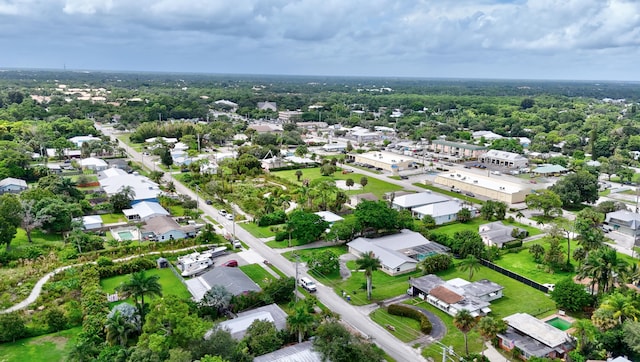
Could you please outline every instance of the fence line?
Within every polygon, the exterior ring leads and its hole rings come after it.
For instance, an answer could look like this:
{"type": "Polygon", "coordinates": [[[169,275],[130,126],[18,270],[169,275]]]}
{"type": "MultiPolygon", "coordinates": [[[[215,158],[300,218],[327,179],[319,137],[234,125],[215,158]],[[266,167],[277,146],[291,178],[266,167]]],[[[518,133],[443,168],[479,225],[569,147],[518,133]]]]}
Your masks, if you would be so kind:
{"type": "Polygon", "coordinates": [[[507,269],[501,267],[484,259],[480,259],[480,264],[491,269],[496,271],[506,276],[545,293],[548,293],[549,291],[548,287],[545,286],[528,278],[522,276],[507,269]]]}

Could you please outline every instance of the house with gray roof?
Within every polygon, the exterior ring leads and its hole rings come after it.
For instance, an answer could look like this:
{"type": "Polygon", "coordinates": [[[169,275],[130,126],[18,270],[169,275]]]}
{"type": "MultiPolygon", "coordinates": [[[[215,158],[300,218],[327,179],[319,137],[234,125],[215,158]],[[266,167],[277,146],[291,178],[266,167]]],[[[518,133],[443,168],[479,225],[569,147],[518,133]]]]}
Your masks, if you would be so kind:
{"type": "Polygon", "coordinates": [[[134,193],[132,204],[133,204],[143,201],[158,201],[157,199],[161,192],[158,184],[150,180],[150,179],[135,172],[130,174],[123,170],[118,168],[108,168],[98,173],[98,177],[101,188],[106,192],[109,197],[123,190],[124,187],[130,187],[134,193]]]}
{"type": "Polygon", "coordinates": [[[611,227],[615,230],[620,232],[624,234],[632,236],[636,238],[640,235],[640,213],[637,213],[626,210],[621,210],[607,213],[605,219],[605,223],[611,227]]]}
{"type": "Polygon", "coordinates": [[[545,322],[525,313],[516,313],[503,319],[508,325],[506,332],[498,334],[499,346],[503,349],[510,351],[517,347],[522,352],[521,356],[525,361],[532,357],[560,359],[566,357],[567,353],[575,348],[575,343],[573,338],[565,332],[545,322]]]}
{"type": "Polygon", "coordinates": [[[348,243],[349,252],[359,257],[363,253],[373,252],[374,256],[380,259],[382,271],[392,276],[410,272],[415,270],[418,262],[426,257],[431,255],[448,253],[450,249],[445,246],[431,241],[427,239],[419,233],[404,229],[400,233],[372,239],[368,238],[360,237],[348,243]]]}
{"type": "Polygon", "coordinates": [[[20,193],[28,188],[26,181],[16,178],[8,177],[0,180],[0,194],[9,193],[20,193]]]}
{"type": "MultiPolygon", "coordinates": [[[[220,328],[228,330],[233,338],[240,341],[245,335],[247,330],[252,323],[257,320],[262,320],[274,323],[277,330],[284,330],[286,327],[287,314],[276,304],[272,304],[239,313],[236,318],[219,323],[215,328],[220,328]]],[[[206,332],[204,338],[207,339],[211,337],[213,330],[206,332]]],[[[229,269],[239,270],[237,268],[226,268],[229,269]]]]}
{"type": "Polygon", "coordinates": [[[479,233],[484,243],[488,246],[496,246],[502,248],[505,243],[512,241],[516,239],[512,235],[512,233],[515,228],[516,227],[504,225],[501,221],[491,222],[492,223],[483,224],[479,226],[479,233]]]}
{"type": "Polygon", "coordinates": [[[421,219],[428,215],[432,216],[435,221],[435,225],[439,225],[456,221],[458,212],[464,208],[467,208],[471,213],[471,218],[476,217],[478,213],[475,207],[463,204],[460,200],[448,200],[448,201],[431,204],[418,207],[412,209],[413,216],[421,219]]]}
{"type": "Polygon", "coordinates": [[[151,217],[145,221],[145,225],[142,230],[142,237],[146,239],[162,242],[163,241],[176,240],[195,236],[195,227],[191,225],[183,226],[179,224],[172,218],[165,215],[151,217]]]}
{"type": "Polygon", "coordinates": [[[221,285],[225,287],[227,291],[234,295],[240,295],[246,292],[253,291],[257,292],[261,290],[259,286],[254,282],[239,268],[227,267],[216,267],[205,273],[197,277],[184,281],[187,287],[192,296],[195,301],[200,301],[206,293],[209,290],[215,285],[221,285]]]}
{"type": "Polygon", "coordinates": [[[254,358],[253,362],[322,362],[322,358],[321,354],[313,349],[313,341],[306,341],[304,342],[285,347],[270,353],[254,358]]]}
{"type": "Polygon", "coordinates": [[[479,161],[483,163],[501,166],[511,168],[522,168],[528,166],[528,159],[522,155],[516,153],[498,150],[489,150],[479,158],[479,161]]]}
{"type": "Polygon", "coordinates": [[[450,199],[442,195],[433,193],[429,191],[424,191],[426,192],[413,193],[395,197],[392,202],[392,208],[399,210],[411,210],[414,208],[429,205],[441,203],[448,201],[450,201],[450,199]]]}
{"type": "Polygon", "coordinates": [[[426,301],[441,310],[454,317],[461,310],[467,310],[472,316],[477,317],[484,316],[491,312],[490,305],[491,301],[501,298],[504,287],[498,284],[485,279],[474,282],[470,282],[460,278],[456,278],[446,281],[433,274],[429,274],[418,278],[412,278],[409,280],[410,288],[406,291],[410,296],[417,297],[426,301]]]}

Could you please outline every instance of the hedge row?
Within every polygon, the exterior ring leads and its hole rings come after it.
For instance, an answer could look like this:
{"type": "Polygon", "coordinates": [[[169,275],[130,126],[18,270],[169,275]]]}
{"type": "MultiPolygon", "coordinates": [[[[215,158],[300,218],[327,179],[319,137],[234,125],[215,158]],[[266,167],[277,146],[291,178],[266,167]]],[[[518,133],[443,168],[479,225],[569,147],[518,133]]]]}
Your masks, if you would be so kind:
{"type": "Polygon", "coordinates": [[[97,267],[99,274],[100,278],[107,278],[118,275],[124,275],[129,274],[143,270],[155,269],[157,263],[153,260],[141,257],[142,258],[136,258],[129,261],[120,263],[116,263],[112,265],[102,265],[97,267]]]}
{"type": "Polygon", "coordinates": [[[387,310],[389,314],[401,316],[410,318],[416,320],[420,322],[420,330],[426,334],[430,334],[432,329],[432,325],[428,318],[424,314],[417,310],[405,305],[401,304],[393,304],[389,306],[387,310]]]}

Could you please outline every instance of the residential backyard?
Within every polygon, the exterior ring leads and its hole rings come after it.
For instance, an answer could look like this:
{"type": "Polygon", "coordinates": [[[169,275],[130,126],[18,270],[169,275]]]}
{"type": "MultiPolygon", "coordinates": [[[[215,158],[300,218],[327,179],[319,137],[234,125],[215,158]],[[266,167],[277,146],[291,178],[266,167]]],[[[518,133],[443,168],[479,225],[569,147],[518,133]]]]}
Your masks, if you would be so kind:
{"type": "MultiPolygon", "coordinates": [[[[398,191],[404,189],[400,186],[383,181],[382,181],[372,177],[367,177],[368,181],[367,185],[361,189],[345,190],[348,195],[355,195],[365,193],[372,193],[380,198],[387,192],[398,191]]],[[[342,174],[339,170],[334,173],[333,176],[322,176],[320,173],[320,168],[307,168],[299,170],[303,173],[300,180],[308,179],[311,181],[318,179],[335,180],[342,180],[353,179],[355,185],[359,185],[361,179],[365,175],[357,173],[352,173],[342,174]]],[[[295,174],[297,170],[275,171],[273,175],[283,178],[294,184],[299,184],[297,177],[295,174]]]]}
{"type": "Polygon", "coordinates": [[[23,339],[12,343],[4,343],[0,344],[0,361],[5,362],[21,362],[25,361],[34,362],[59,362],[66,361],[69,353],[78,335],[82,330],[81,326],[56,333],[30,338],[23,339]]]}
{"type": "MultiPolygon", "coordinates": [[[[466,223],[455,222],[453,223],[440,226],[434,229],[434,231],[452,236],[457,232],[469,230],[471,231],[478,232],[479,226],[491,222],[484,219],[477,217],[466,223]]],[[[537,235],[541,233],[540,229],[520,223],[516,221],[510,222],[507,220],[502,220],[502,224],[516,227],[520,229],[526,230],[529,232],[529,236],[537,235]]]]}
{"type": "MultiPolygon", "coordinates": [[[[144,271],[148,275],[156,275],[160,276],[159,282],[162,288],[162,292],[164,296],[169,295],[174,295],[186,299],[190,298],[191,295],[186,287],[170,269],[166,268],[164,269],[155,269],[144,271]]],[[[100,284],[103,290],[108,293],[114,293],[117,287],[130,278],[130,275],[121,275],[103,279],[101,279],[100,284]]]]}

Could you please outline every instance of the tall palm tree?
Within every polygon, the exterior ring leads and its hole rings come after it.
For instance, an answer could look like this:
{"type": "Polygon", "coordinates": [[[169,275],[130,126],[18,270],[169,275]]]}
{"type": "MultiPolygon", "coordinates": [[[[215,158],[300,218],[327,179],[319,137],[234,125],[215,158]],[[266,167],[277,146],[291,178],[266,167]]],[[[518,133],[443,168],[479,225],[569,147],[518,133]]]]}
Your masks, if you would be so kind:
{"type": "Polygon", "coordinates": [[[305,306],[301,305],[302,306],[298,306],[294,309],[294,313],[287,318],[287,323],[290,330],[297,332],[298,338],[298,343],[302,343],[305,333],[311,330],[314,322],[314,318],[313,317],[305,306]]]}
{"type": "Polygon", "coordinates": [[[578,278],[582,279],[587,277],[591,279],[592,294],[596,283],[598,286],[598,293],[605,293],[613,289],[617,277],[622,280],[626,280],[626,275],[628,271],[628,264],[623,260],[618,258],[616,250],[609,247],[604,247],[590,251],[578,274],[578,278]]]}
{"type": "Polygon", "coordinates": [[[121,311],[116,311],[111,317],[107,319],[105,327],[106,331],[106,338],[108,343],[113,346],[118,343],[124,348],[126,348],[129,336],[133,334],[136,330],[136,326],[124,317],[120,312],[121,311]]]}
{"type": "Polygon", "coordinates": [[[495,338],[498,333],[503,333],[507,328],[506,324],[503,320],[499,319],[495,319],[489,316],[485,316],[479,320],[476,328],[480,334],[483,338],[484,343],[483,344],[482,355],[484,356],[486,342],[491,340],[495,338]]]}
{"type": "Polygon", "coordinates": [[[587,351],[591,345],[595,342],[595,337],[597,332],[596,328],[590,320],[586,319],[579,319],[574,322],[572,326],[574,330],[573,335],[576,338],[578,351],[583,352],[587,351]]]}
{"type": "Polygon", "coordinates": [[[481,265],[479,259],[477,259],[475,255],[471,254],[469,254],[466,258],[462,260],[458,266],[459,269],[464,272],[468,272],[469,274],[469,280],[471,280],[475,272],[479,270],[481,265]]]}
{"type": "Polygon", "coordinates": [[[467,356],[469,355],[468,346],[468,334],[475,326],[477,322],[475,318],[471,315],[469,311],[465,309],[462,309],[456,314],[453,320],[453,323],[457,329],[458,329],[463,333],[465,342],[465,352],[467,356]]]}
{"type": "Polygon", "coordinates": [[[372,277],[373,271],[379,269],[381,265],[380,259],[376,257],[372,251],[361,253],[361,257],[355,261],[359,269],[364,269],[364,274],[366,278],[367,284],[367,296],[368,300],[371,300],[372,288],[372,277]]]}
{"type": "Polygon", "coordinates": [[[134,299],[137,306],[138,306],[142,325],[144,324],[145,312],[145,295],[162,297],[162,288],[158,281],[160,276],[156,275],[151,275],[147,276],[144,271],[132,273],[130,279],[122,283],[117,289],[126,296],[131,295],[134,299]]]}

